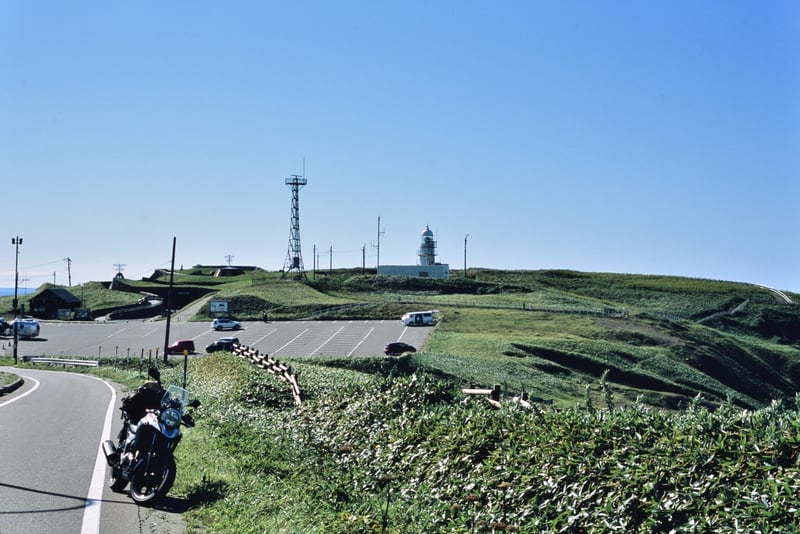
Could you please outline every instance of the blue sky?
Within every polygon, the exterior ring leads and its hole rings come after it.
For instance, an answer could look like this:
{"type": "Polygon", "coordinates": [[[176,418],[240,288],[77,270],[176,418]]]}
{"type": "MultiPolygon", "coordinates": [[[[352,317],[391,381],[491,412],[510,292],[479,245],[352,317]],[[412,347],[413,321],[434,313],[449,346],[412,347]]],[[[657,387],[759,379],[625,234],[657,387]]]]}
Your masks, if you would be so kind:
{"type": "Polygon", "coordinates": [[[0,286],[13,286],[14,252],[10,237],[24,237],[18,262],[25,285],[67,284],[67,257],[71,258],[72,283],[111,279],[120,263],[127,278],[140,278],[168,265],[175,236],[177,266],[233,263],[277,270],[284,266],[290,237],[291,193],[284,178],[304,172],[309,184],[300,191],[300,229],[304,266],[313,268],[315,248],[320,268],[356,267],[376,265],[379,216],[381,264],[416,264],[421,232],[429,225],[438,243],[438,260],[462,270],[466,235],[467,266],[507,269],[549,269],[674,275],[760,283],[800,293],[800,103],[800,4],[793,1],[656,1],[212,2],[208,1],[74,2],[0,0],[0,175],[7,246],[0,254],[0,286]]]}

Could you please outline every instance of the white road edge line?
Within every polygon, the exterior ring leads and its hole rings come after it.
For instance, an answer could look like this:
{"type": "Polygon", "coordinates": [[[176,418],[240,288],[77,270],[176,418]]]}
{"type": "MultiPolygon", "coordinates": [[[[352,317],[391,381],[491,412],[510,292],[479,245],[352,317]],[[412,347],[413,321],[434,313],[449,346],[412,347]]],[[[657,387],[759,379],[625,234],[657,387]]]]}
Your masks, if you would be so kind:
{"type": "MultiPolygon", "coordinates": [[[[107,463],[103,451],[102,446],[99,446],[94,469],[84,511],[81,534],[99,534],[102,502],[107,463]]],[[[111,392],[111,398],[108,407],[101,437],[101,442],[110,435],[113,413],[116,402],[116,392],[112,386],[104,380],[94,377],[90,377],[101,381],[108,387],[111,392]]]]}
{"type": "Polygon", "coordinates": [[[33,388],[25,393],[11,399],[0,404],[0,408],[21,399],[34,392],[40,386],[40,382],[32,377],[22,376],[21,378],[32,380],[35,384],[33,388]]]}

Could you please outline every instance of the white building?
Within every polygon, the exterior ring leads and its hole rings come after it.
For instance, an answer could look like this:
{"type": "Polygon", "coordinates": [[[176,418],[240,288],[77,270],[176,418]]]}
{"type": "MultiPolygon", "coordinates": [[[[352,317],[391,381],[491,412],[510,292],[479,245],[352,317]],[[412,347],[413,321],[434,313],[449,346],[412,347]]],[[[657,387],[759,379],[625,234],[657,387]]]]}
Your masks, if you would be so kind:
{"type": "Polygon", "coordinates": [[[427,225],[421,236],[421,243],[418,252],[418,265],[379,265],[377,268],[377,275],[443,278],[449,278],[449,264],[436,263],[436,242],[434,239],[434,234],[427,225]]]}

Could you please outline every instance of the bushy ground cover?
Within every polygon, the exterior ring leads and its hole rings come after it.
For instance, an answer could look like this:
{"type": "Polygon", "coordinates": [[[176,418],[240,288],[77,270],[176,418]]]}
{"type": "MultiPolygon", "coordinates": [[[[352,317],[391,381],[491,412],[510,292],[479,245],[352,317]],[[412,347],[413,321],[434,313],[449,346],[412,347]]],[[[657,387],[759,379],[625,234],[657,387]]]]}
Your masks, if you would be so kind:
{"type": "Polygon", "coordinates": [[[190,500],[189,524],[201,532],[656,532],[753,532],[798,531],[800,412],[796,400],[776,402],[760,410],[744,411],[727,404],[711,412],[698,400],[679,413],[652,409],[640,404],[617,408],[613,392],[602,379],[591,385],[601,391],[600,404],[588,397],[583,403],[561,410],[541,405],[526,409],[506,398],[498,411],[481,398],[467,398],[450,383],[415,367],[413,361],[402,361],[378,374],[296,362],[308,400],[296,408],[283,384],[272,376],[230,355],[218,354],[192,362],[189,387],[203,402],[196,427],[188,431],[180,450],[177,490],[190,500]]]}

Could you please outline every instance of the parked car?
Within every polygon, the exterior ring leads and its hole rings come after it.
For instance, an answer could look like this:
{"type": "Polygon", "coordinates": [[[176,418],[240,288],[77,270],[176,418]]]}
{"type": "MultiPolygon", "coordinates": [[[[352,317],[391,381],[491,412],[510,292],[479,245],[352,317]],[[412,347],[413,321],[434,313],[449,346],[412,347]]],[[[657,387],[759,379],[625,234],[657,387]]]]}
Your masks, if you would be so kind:
{"type": "Polygon", "coordinates": [[[242,328],[241,323],[232,319],[225,317],[220,317],[214,319],[212,323],[212,328],[217,331],[222,330],[238,330],[242,328]]]}
{"type": "Polygon", "coordinates": [[[168,354],[183,354],[185,351],[191,354],[195,353],[195,346],[193,340],[189,339],[179,339],[174,342],[168,346],[168,354]]]}
{"type": "Polygon", "coordinates": [[[90,310],[85,308],[75,309],[73,316],[73,320],[91,320],[92,318],[90,310]]]}
{"type": "Polygon", "coordinates": [[[9,333],[10,329],[10,325],[4,318],[0,318],[0,335],[6,335],[9,333]]]}
{"type": "Polygon", "coordinates": [[[227,351],[232,352],[235,344],[239,344],[239,339],[236,337],[223,337],[208,345],[205,349],[207,353],[210,353],[218,351],[227,351]]]}
{"type": "Polygon", "coordinates": [[[416,348],[409,344],[402,342],[392,342],[386,344],[384,348],[384,354],[389,355],[399,355],[406,352],[416,352],[416,348]]]}
{"type": "Polygon", "coordinates": [[[436,323],[434,316],[435,310],[409,312],[404,314],[401,318],[402,323],[407,326],[421,326],[432,325],[436,323]]]}
{"type": "Polygon", "coordinates": [[[40,323],[35,319],[26,317],[24,318],[16,318],[9,323],[12,336],[15,330],[18,337],[22,339],[33,339],[40,335],[40,323]]]}

